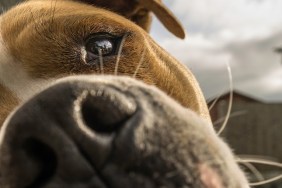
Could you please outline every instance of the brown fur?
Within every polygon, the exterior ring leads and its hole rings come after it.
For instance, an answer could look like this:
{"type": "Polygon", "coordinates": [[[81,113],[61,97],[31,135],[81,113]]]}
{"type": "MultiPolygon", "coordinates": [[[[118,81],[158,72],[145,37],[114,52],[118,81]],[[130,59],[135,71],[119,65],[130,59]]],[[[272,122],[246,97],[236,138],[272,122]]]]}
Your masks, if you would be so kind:
{"type": "MultiPolygon", "coordinates": [[[[16,106],[20,106],[5,123],[0,132],[0,187],[133,187],[139,188],[148,187],[237,187],[248,188],[248,182],[240,170],[229,148],[223,143],[210,125],[210,118],[204,98],[192,73],[155,43],[146,32],[147,28],[146,24],[137,26],[131,16],[126,16],[126,4],[121,4],[131,0],[103,1],[91,1],[119,13],[121,16],[97,7],[68,0],[32,0],[17,6],[1,16],[1,46],[3,50],[0,68],[0,81],[6,87],[0,86],[0,123],[16,106]],[[119,63],[117,54],[113,53],[103,58],[104,74],[114,74],[118,64],[117,74],[133,77],[138,69],[136,78],[146,83],[139,82],[128,77],[108,76],[98,76],[102,73],[98,59],[92,64],[87,64],[84,57],[87,38],[101,31],[125,38],[119,63]],[[75,76],[56,81],[54,87],[48,87],[55,79],[75,74],[75,76]],[[146,84],[155,85],[165,93],[146,84]],[[80,74],[88,74],[96,76],[76,76],[80,74]],[[137,69],[142,58],[141,68],[137,69]],[[43,90],[39,95],[33,95],[43,90]],[[166,95],[173,97],[176,101],[166,95]],[[18,100],[13,95],[18,96],[18,100]]],[[[181,28],[165,7],[155,0],[139,0],[140,3],[160,17],[162,12],[166,13],[161,20],[177,36],[184,36],[181,28]]],[[[134,13],[136,7],[132,4],[134,13]]]]}
{"type": "Polygon", "coordinates": [[[185,32],[177,18],[162,4],[161,0],[114,0],[116,1],[108,0],[75,0],[84,2],[99,7],[105,8],[123,16],[128,19],[132,21],[144,29],[149,32],[152,19],[150,12],[153,12],[166,28],[172,33],[176,36],[180,38],[185,38],[185,32]]]}
{"type": "Polygon", "coordinates": [[[18,105],[18,100],[13,95],[11,91],[10,91],[6,88],[0,84],[0,117],[0,124],[1,126],[4,121],[5,117],[7,117],[9,113],[13,110],[14,107],[18,105]]]}
{"type": "MultiPolygon", "coordinates": [[[[109,32],[119,36],[128,34],[124,44],[118,70],[118,74],[132,76],[137,68],[143,49],[145,53],[144,61],[136,77],[149,84],[154,84],[185,106],[196,112],[205,119],[209,120],[209,115],[206,104],[198,85],[192,73],[170,56],[151,39],[148,34],[133,23],[111,12],[74,2],[64,1],[58,1],[55,3],[51,1],[32,1],[21,5],[7,12],[3,17],[1,29],[3,39],[8,46],[9,51],[23,66],[34,79],[43,78],[63,77],[67,75],[82,74],[100,74],[99,67],[85,64],[81,59],[80,53],[80,49],[86,37],[94,33],[101,32],[109,32]]],[[[116,57],[104,58],[104,70],[106,74],[113,74],[116,63],[116,57]]]]}
{"type": "Polygon", "coordinates": [[[100,7],[105,8],[121,15],[132,21],[147,31],[149,32],[152,19],[149,10],[139,4],[138,1],[128,0],[114,0],[116,1],[108,0],[83,0],[83,2],[100,7]]]}

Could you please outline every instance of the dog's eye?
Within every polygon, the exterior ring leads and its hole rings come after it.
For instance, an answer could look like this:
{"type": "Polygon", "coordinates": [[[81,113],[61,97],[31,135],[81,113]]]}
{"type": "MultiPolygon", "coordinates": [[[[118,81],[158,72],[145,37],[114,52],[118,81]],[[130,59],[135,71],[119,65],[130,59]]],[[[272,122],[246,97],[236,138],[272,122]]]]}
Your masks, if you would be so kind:
{"type": "Polygon", "coordinates": [[[114,36],[106,33],[107,34],[104,33],[100,34],[95,34],[95,35],[90,37],[86,42],[86,46],[85,47],[89,57],[90,54],[92,60],[95,59],[101,55],[104,57],[107,56],[116,55],[120,44],[121,38],[121,37],[114,36]]]}
{"type": "Polygon", "coordinates": [[[112,40],[106,39],[107,38],[103,39],[100,39],[94,40],[87,44],[86,49],[87,51],[92,53],[96,55],[99,55],[99,49],[101,54],[101,55],[105,56],[111,54],[113,50],[114,45],[112,40]]]}

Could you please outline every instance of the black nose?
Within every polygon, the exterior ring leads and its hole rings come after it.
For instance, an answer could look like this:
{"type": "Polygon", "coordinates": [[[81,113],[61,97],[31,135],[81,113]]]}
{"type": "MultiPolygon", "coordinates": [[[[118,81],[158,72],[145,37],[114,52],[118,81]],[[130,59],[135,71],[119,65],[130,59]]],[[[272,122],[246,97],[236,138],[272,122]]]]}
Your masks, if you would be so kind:
{"type": "Polygon", "coordinates": [[[3,135],[0,151],[0,187],[31,188],[46,187],[50,188],[59,187],[87,187],[104,188],[106,186],[99,175],[99,170],[108,158],[112,150],[114,137],[128,120],[135,114],[136,108],[136,103],[132,98],[120,92],[116,89],[105,85],[77,84],[75,83],[71,84],[65,83],[50,88],[37,96],[23,106],[16,112],[7,125],[2,128],[3,135]]]}
{"type": "Polygon", "coordinates": [[[122,94],[110,89],[109,89],[98,95],[96,91],[94,95],[93,93],[83,93],[80,99],[75,102],[75,107],[78,113],[81,114],[81,119],[84,123],[87,126],[91,129],[96,133],[104,134],[108,134],[115,133],[135,111],[136,106],[133,100],[129,98],[122,94]]]}

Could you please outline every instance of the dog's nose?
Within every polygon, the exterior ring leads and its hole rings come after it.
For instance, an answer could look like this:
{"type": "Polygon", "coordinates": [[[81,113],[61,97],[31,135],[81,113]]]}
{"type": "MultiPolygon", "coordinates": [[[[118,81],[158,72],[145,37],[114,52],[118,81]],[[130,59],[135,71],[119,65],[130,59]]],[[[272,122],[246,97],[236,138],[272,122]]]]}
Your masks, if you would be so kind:
{"type": "Polygon", "coordinates": [[[130,97],[120,92],[114,88],[104,86],[99,87],[88,85],[63,84],[47,90],[36,97],[20,108],[1,130],[2,137],[0,151],[0,187],[18,187],[16,188],[51,187],[91,187],[104,188],[106,186],[99,175],[99,171],[107,160],[111,153],[113,148],[113,143],[115,136],[123,126],[134,114],[136,110],[136,102],[130,97]]]}
{"type": "Polygon", "coordinates": [[[74,106],[75,112],[74,114],[77,122],[81,125],[87,127],[90,131],[92,130],[94,134],[98,134],[105,135],[112,134],[118,131],[128,118],[135,112],[136,106],[135,102],[130,98],[112,89],[107,88],[102,91],[91,91],[93,92],[86,91],[82,92],[81,96],[74,102],[74,106]]]}

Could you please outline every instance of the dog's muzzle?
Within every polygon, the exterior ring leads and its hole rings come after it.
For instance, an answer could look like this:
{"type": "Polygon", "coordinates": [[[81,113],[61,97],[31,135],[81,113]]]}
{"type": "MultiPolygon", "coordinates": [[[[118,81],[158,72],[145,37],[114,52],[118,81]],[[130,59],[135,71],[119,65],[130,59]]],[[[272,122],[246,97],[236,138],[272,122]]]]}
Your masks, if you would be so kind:
{"type": "Polygon", "coordinates": [[[131,187],[140,188],[153,188],[165,186],[169,188],[190,187],[222,187],[226,184],[217,174],[223,173],[222,178],[229,181],[224,172],[228,174],[228,169],[216,168],[224,162],[218,164],[214,160],[214,166],[203,165],[205,161],[212,161],[217,154],[213,155],[214,147],[208,148],[213,142],[205,132],[201,123],[195,114],[182,107],[155,88],[140,83],[131,79],[111,77],[107,78],[97,78],[93,82],[88,76],[61,82],[39,94],[20,108],[6,122],[1,131],[0,164],[0,188],[73,188],[127,188],[131,187]]]}

